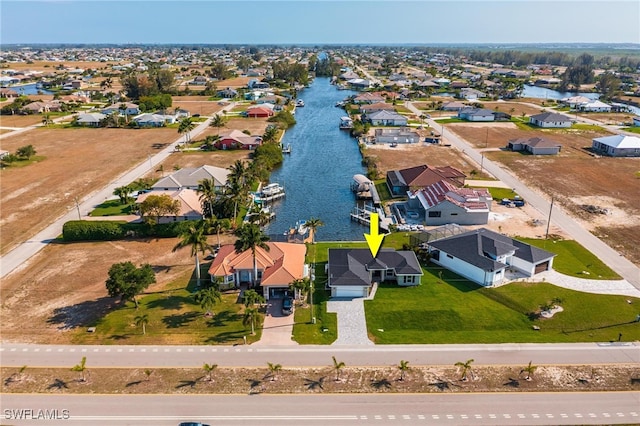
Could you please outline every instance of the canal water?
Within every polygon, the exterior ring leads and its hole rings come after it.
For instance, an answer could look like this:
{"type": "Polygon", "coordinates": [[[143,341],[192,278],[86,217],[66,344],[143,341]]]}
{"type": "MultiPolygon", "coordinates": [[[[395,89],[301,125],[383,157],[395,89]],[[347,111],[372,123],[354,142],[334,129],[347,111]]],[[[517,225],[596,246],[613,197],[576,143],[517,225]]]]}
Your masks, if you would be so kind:
{"type": "Polygon", "coordinates": [[[355,139],[350,136],[348,131],[339,129],[339,118],[346,114],[342,108],[335,107],[335,103],[356,92],[337,89],[328,78],[318,77],[310,86],[299,93],[299,98],[304,100],[306,106],[297,108],[295,114],[297,124],[287,130],[282,141],[283,146],[290,144],[292,148],[291,154],[285,154],[283,165],[272,172],[270,180],[284,186],[286,194],[285,198],[274,202],[271,206],[276,215],[274,220],[265,228],[265,233],[282,235],[295,225],[297,221],[318,218],[324,222],[324,226],[317,229],[316,241],[357,241],[364,240],[363,233],[368,232],[367,228],[350,221],[350,214],[356,203],[354,195],[350,189],[354,174],[366,173],[361,164],[361,156],[355,139]]]}

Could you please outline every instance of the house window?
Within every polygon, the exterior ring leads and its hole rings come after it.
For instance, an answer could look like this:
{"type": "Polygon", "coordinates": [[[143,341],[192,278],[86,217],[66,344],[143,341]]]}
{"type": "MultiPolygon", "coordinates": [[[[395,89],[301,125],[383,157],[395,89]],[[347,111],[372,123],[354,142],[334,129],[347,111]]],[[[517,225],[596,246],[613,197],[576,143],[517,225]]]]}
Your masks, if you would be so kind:
{"type": "Polygon", "coordinates": [[[437,218],[437,217],[441,217],[441,212],[439,211],[429,211],[428,213],[428,217],[437,218]]]}
{"type": "Polygon", "coordinates": [[[446,258],[454,259],[454,257],[449,254],[445,255],[448,257],[446,258]]]}
{"type": "Polygon", "coordinates": [[[233,275],[229,275],[225,277],[226,279],[225,281],[228,283],[234,282],[234,275],[232,274],[233,275]]]}
{"type": "Polygon", "coordinates": [[[405,276],[404,279],[404,283],[415,283],[415,276],[405,276]]]}
{"type": "Polygon", "coordinates": [[[394,271],[392,270],[387,270],[386,272],[386,276],[390,277],[394,276],[394,271]]]}
{"type": "Polygon", "coordinates": [[[452,213],[449,215],[453,216],[457,216],[459,214],[457,213],[452,213]]]}

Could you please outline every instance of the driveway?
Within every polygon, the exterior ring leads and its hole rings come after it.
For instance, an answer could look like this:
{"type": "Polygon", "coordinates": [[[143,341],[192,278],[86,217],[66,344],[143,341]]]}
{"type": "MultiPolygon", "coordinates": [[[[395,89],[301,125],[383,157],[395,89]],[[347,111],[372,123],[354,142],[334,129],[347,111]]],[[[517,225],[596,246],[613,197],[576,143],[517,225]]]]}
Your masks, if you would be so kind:
{"type": "Polygon", "coordinates": [[[282,299],[271,298],[267,303],[267,313],[264,320],[262,335],[261,339],[251,346],[294,346],[299,344],[292,340],[292,334],[294,322],[294,314],[286,315],[282,315],[282,299]]]}

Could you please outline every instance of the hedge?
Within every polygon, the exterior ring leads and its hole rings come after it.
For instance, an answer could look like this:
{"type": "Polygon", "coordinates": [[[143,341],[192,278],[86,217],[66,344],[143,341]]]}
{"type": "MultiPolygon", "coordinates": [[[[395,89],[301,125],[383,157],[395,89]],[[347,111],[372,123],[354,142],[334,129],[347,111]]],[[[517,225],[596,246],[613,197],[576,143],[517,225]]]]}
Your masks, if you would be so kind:
{"type": "Polygon", "coordinates": [[[129,223],[122,221],[93,221],[75,220],[67,222],[63,225],[63,239],[66,241],[106,241],[123,239],[129,237],[135,238],[138,237],[176,237],[188,230],[189,226],[194,225],[199,222],[195,220],[183,221],[152,225],[144,223],[129,223]]]}

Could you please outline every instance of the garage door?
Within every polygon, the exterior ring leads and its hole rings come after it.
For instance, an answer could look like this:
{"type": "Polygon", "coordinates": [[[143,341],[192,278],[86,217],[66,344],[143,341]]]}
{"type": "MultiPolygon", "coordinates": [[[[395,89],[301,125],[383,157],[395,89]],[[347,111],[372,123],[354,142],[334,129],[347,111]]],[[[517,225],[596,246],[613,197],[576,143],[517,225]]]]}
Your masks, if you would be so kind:
{"type": "Polygon", "coordinates": [[[548,270],[549,265],[549,261],[546,261],[535,266],[534,274],[535,274],[548,270]]]}
{"type": "Polygon", "coordinates": [[[365,297],[366,295],[364,288],[360,287],[338,287],[334,288],[334,292],[333,297],[344,297],[346,298],[365,297]]]}

